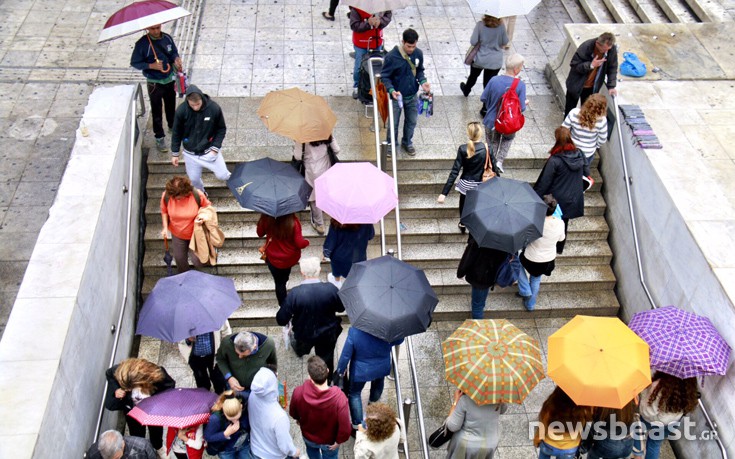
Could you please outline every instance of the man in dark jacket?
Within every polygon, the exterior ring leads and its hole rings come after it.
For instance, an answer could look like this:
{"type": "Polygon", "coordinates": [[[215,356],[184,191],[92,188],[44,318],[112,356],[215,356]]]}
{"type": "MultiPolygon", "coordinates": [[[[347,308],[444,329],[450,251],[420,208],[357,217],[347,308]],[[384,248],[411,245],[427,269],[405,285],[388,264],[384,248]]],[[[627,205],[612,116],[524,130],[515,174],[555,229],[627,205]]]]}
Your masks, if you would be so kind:
{"type": "Polygon", "coordinates": [[[458,278],[464,278],[472,287],[471,301],[472,315],[472,319],[483,319],[486,301],[490,288],[494,286],[497,279],[499,268],[509,255],[508,253],[496,249],[480,247],[471,235],[468,238],[468,244],[458,266],[457,273],[458,278]]]}
{"type": "Polygon", "coordinates": [[[216,361],[228,384],[230,389],[237,391],[242,397],[248,397],[250,390],[250,386],[255,375],[260,368],[270,365],[277,366],[277,359],[274,341],[261,333],[244,331],[224,338],[216,355],[216,361]]]}
{"type": "Polygon", "coordinates": [[[103,432],[100,436],[99,441],[91,445],[85,454],[86,459],[157,459],[158,457],[150,442],[145,438],[125,436],[114,430],[110,430],[103,432]]]}
{"type": "Polygon", "coordinates": [[[186,92],[186,103],[182,103],[176,111],[173,125],[172,140],[171,144],[172,164],[178,167],[180,150],[183,144],[183,152],[187,174],[195,188],[205,191],[201,177],[202,169],[206,168],[214,173],[217,178],[224,181],[228,180],[231,174],[228,170],[221,152],[222,145],[227,130],[223,113],[219,105],[194,85],[190,85],[186,92]]]}
{"type": "Polygon", "coordinates": [[[181,71],[182,65],[177,48],[171,36],[162,32],[160,24],[146,29],[147,33],[136,42],[130,61],[131,66],[143,72],[147,82],[147,88],[151,105],[152,124],[156,141],[156,145],[160,152],[164,153],[168,152],[165,140],[165,135],[162,124],[163,114],[163,108],[165,104],[167,123],[170,131],[173,125],[176,100],[175,82],[177,71],[181,71]]]}
{"type": "Polygon", "coordinates": [[[582,105],[591,94],[599,92],[605,82],[610,96],[616,96],[616,90],[618,61],[617,48],[615,44],[615,36],[608,31],[596,38],[585,41],[579,47],[570,61],[570,71],[566,81],[566,99],[564,116],[574,109],[581,98],[582,105]]]}
{"type": "Polygon", "coordinates": [[[418,34],[415,30],[408,28],[403,33],[401,46],[396,46],[385,56],[381,73],[381,79],[392,100],[394,115],[394,124],[392,131],[388,131],[388,142],[392,142],[392,137],[397,140],[401,111],[405,110],[405,119],[401,146],[411,156],[415,155],[416,151],[412,140],[418,116],[418,110],[416,96],[420,86],[426,93],[430,93],[430,85],[425,77],[423,55],[422,51],[417,48],[418,34]]]}
{"type": "Polygon", "coordinates": [[[335,315],[345,309],[339,297],[337,287],[330,283],[319,281],[320,263],[317,257],[301,258],[299,263],[304,279],[301,284],[290,291],[276,315],[276,320],[279,325],[285,326],[292,321],[293,335],[291,339],[291,346],[299,357],[308,354],[314,347],[316,355],[323,359],[329,369],[330,379],[334,368],[334,352],[337,340],[342,330],[340,318],[335,315]]]}
{"type": "Polygon", "coordinates": [[[324,459],[330,459],[339,457],[339,445],[349,439],[351,431],[351,423],[347,398],[337,386],[328,386],[329,369],[323,360],[318,356],[313,356],[308,359],[307,370],[309,377],[303,384],[294,390],[289,409],[291,417],[299,423],[309,458],[320,457],[324,459]]]}

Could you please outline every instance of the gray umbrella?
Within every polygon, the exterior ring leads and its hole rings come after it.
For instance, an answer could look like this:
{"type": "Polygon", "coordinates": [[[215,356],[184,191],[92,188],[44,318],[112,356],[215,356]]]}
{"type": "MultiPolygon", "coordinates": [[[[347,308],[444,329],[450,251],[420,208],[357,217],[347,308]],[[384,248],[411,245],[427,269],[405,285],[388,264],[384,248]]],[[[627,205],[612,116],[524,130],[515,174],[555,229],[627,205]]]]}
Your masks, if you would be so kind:
{"type": "Polygon", "coordinates": [[[527,182],[499,177],[495,177],[481,184],[467,193],[461,220],[480,247],[490,248],[504,251],[508,253],[514,253],[542,235],[547,206],[527,182]]]}
{"type": "Polygon", "coordinates": [[[438,303],[438,297],[431,287],[423,271],[391,256],[385,256],[354,264],[346,280],[339,293],[352,325],[365,332],[389,342],[425,331],[431,323],[433,311],[438,303]]]}

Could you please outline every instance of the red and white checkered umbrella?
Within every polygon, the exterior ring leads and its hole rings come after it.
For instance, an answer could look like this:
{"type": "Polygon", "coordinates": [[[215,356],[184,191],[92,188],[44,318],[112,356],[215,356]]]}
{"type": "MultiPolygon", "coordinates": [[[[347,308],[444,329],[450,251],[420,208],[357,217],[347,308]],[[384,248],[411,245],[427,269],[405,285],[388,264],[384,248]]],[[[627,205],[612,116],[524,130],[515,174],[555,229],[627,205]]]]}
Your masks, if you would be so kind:
{"type": "Polygon", "coordinates": [[[128,414],[143,425],[164,426],[179,428],[184,428],[208,422],[211,408],[217,400],[217,395],[202,388],[175,388],[155,394],[141,401],[128,414]]]}
{"type": "Polygon", "coordinates": [[[161,24],[191,15],[189,11],[170,2],[162,0],[147,0],[133,3],[123,8],[112,14],[106,23],[98,39],[98,43],[129,35],[156,25],[161,24]]]}

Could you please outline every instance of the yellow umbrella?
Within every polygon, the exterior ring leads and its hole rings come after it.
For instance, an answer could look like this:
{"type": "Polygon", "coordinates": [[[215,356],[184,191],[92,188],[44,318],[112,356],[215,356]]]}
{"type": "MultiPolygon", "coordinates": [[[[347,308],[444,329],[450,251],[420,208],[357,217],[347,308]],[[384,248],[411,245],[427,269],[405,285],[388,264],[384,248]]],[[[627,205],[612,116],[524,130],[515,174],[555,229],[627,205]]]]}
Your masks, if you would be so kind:
{"type": "Polygon", "coordinates": [[[305,92],[298,88],[291,88],[286,90],[272,91],[265,96],[257,112],[269,131],[285,136],[299,143],[303,143],[328,139],[332,132],[338,120],[324,98],[305,92]]]}
{"type": "Polygon", "coordinates": [[[548,374],[574,401],[577,405],[622,408],[643,389],[651,384],[650,369],[649,346],[620,320],[614,317],[595,317],[578,315],[548,338],[548,374]]]}

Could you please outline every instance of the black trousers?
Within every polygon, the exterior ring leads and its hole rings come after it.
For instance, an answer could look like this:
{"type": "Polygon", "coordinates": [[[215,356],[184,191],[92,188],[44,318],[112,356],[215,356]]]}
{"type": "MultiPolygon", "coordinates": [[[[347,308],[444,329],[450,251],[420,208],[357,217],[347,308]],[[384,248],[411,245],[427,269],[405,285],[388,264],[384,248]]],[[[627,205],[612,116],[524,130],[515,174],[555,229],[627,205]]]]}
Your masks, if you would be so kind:
{"type": "Polygon", "coordinates": [[[487,85],[491,78],[495,76],[499,73],[500,69],[485,69],[478,67],[470,66],[470,73],[465,84],[465,88],[468,94],[476,83],[477,79],[481,72],[483,75],[483,90],[487,85]]]}
{"type": "Polygon", "coordinates": [[[557,254],[562,254],[567,240],[567,234],[568,230],[569,218],[562,218],[562,219],[564,223],[564,227],[565,239],[556,243],[556,248],[557,254]]]}
{"type": "Polygon", "coordinates": [[[224,377],[218,367],[214,363],[216,355],[212,354],[205,356],[195,356],[192,352],[189,359],[189,365],[193,372],[197,387],[210,390],[210,385],[214,387],[214,391],[220,395],[225,389],[225,382],[224,377]]]}
{"type": "Polygon", "coordinates": [[[466,197],[466,195],[461,193],[459,193],[459,215],[461,220],[463,210],[464,208],[466,197]]]}
{"type": "Polygon", "coordinates": [[[169,129],[173,126],[176,104],[176,95],[175,84],[173,81],[167,84],[147,83],[147,88],[151,106],[152,124],[154,132],[155,138],[161,138],[166,136],[162,124],[163,118],[163,107],[165,106],[167,124],[169,129]]]}
{"type": "Polygon", "coordinates": [[[564,117],[566,117],[570,111],[577,107],[577,103],[581,100],[581,106],[586,101],[593,92],[592,88],[583,88],[580,94],[574,93],[567,91],[566,97],[564,117]]]}
{"type": "Polygon", "coordinates": [[[312,348],[315,348],[315,354],[324,360],[329,370],[328,382],[331,380],[334,369],[334,353],[336,346],[337,340],[342,331],[341,327],[331,332],[319,337],[319,339],[309,342],[303,341],[299,341],[294,337],[291,338],[291,345],[293,349],[299,357],[309,354],[312,348]]]}
{"type": "Polygon", "coordinates": [[[273,277],[275,285],[275,292],[276,296],[279,306],[281,306],[287,295],[287,290],[286,286],[289,279],[290,278],[291,268],[284,269],[273,266],[270,262],[266,261],[268,267],[273,277]]]}
{"type": "MultiPolygon", "coordinates": [[[[163,446],[163,427],[157,426],[147,426],[150,438],[149,439],[151,444],[156,451],[163,446]]],[[[141,425],[140,423],[128,415],[126,415],[126,422],[131,436],[145,438],[146,434],[146,426],[141,425]]]]}
{"type": "Polygon", "coordinates": [[[330,0],[330,2],[328,14],[333,17],[334,17],[336,10],[337,7],[339,3],[339,0],[330,0]]]}

